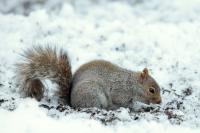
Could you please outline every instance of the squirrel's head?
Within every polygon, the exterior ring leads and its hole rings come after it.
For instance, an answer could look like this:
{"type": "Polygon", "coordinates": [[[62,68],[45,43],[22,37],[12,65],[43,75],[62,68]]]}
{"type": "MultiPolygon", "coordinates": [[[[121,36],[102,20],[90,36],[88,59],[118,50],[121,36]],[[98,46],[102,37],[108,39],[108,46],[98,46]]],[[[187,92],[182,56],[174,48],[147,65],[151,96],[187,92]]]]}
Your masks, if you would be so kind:
{"type": "Polygon", "coordinates": [[[161,103],[160,88],[156,81],[155,80],[155,79],[150,76],[147,68],[143,68],[145,69],[140,73],[139,74],[139,81],[140,85],[143,90],[144,94],[143,95],[144,99],[143,101],[147,104],[153,103],[154,104],[159,104],[161,103]]]}

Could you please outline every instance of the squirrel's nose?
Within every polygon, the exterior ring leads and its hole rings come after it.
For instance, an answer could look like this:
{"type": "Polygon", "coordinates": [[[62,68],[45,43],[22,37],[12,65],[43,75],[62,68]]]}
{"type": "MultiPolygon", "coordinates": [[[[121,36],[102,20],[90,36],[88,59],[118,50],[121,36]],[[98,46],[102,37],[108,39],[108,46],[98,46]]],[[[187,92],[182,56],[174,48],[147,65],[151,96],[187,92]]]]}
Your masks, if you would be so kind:
{"type": "Polygon", "coordinates": [[[157,104],[161,104],[162,102],[162,100],[160,99],[155,103],[157,104]]]}

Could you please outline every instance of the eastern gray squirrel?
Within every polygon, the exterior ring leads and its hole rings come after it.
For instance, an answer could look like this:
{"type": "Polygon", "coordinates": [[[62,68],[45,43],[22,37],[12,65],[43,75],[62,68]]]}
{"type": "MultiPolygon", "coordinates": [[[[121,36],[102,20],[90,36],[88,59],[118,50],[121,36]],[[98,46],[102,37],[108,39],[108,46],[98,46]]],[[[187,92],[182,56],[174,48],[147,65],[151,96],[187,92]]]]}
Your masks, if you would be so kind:
{"type": "Polygon", "coordinates": [[[59,87],[58,92],[58,96],[67,104],[73,107],[77,108],[94,107],[106,109],[116,109],[120,107],[131,107],[134,102],[140,102],[148,104],[150,103],[157,104],[161,103],[160,88],[156,81],[149,75],[147,67],[141,72],[136,72],[125,69],[104,60],[95,60],[88,63],[84,64],[72,75],[70,62],[67,53],[62,49],[59,51],[55,48],[50,47],[34,46],[24,52],[25,61],[17,64],[17,74],[16,76],[22,92],[27,96],[36,98],[38,100],[42,100],[45,87],[42,82],[43,79],[48,79],[56,83],[59,87]]]}

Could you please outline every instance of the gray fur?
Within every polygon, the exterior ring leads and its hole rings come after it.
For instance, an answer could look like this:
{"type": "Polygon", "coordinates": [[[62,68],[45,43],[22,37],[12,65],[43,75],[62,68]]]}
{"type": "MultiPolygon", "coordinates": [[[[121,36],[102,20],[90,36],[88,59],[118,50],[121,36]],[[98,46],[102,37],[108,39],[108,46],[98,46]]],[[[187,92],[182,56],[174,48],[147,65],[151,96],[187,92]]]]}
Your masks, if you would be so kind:
{"type": "Polygon", "coordinates": [[[132,103],[135,101],[146,102],[147,99],[144,95],[144,90],[142,86],[143,85],[139,83],[139,80],[138,73],[121,68],[106,61],[100,60],[101,63],[95,65],[95,63],[91,62],[83,66],[79,68],[81,69],[77,71],[73,77],[73,82],[71,96],[71,105],[74,107],[95,107],[107,109],[115,109],[121,107],[132,107],[132,103]]]}
{"type": "Polygon", "coordinates": [[[160,93],[160,89],[157,83],[152,77],[148,75],[148,70],[144,69],[141,76],[141,72],[135,72],[124,69],[113,64],[109,62],[101,60],[95,60],[85,64],[78,69],[74,75],[72,80],[71,66],[66,52],[61,49],[59,52],[56,48],[44,47],[36,46],[29,49],[24,52],[24,62],[19,63],[15,66],[17,66],[17,73],[16,77],[21,89],[21,92],[26,96],[33,97],[40,101],[43,96],[45,88],[41,80],[48,79],[55,83],[59,85],[58,95],[64,103],[70,104],[74,107],[95,107],[107,109],[115,109],[121,107],[132,107],[132,103],[136,101],[147,103],[157,103],[161,102],[160,93]],[[153,87],[155,94],[151,94],[148,90],[153,87]]]}

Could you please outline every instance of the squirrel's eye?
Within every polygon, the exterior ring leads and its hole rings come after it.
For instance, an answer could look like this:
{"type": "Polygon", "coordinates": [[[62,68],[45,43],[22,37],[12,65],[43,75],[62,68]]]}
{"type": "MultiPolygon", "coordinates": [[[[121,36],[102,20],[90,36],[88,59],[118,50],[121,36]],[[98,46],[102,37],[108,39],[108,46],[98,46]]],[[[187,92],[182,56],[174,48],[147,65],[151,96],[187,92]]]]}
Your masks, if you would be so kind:
{"type": "Polygon", "coordinates": [[[150,86],[149,91],[150,93],[154,94],[155,92],[155,88],[151,87],[150,86]]]}

